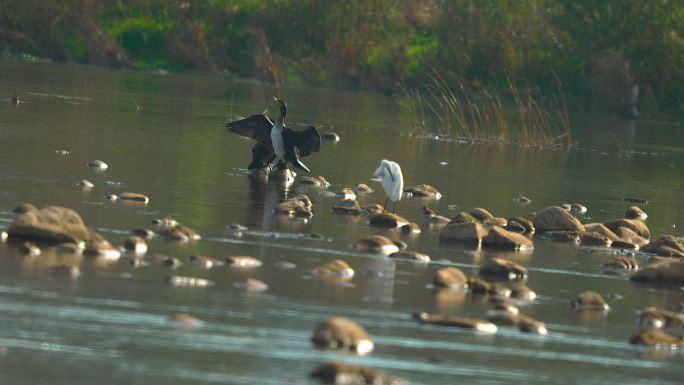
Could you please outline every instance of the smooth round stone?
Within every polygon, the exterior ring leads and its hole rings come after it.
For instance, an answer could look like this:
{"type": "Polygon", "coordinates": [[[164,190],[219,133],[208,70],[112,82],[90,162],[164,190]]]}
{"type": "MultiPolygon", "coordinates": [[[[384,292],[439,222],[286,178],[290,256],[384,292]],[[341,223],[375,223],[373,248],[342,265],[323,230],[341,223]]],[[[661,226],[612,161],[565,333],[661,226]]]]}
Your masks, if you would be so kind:
{"type": "Polygon", "coordinates": [[[342,260],[337,259],[326,263],[312,270],[311,273],[315,275],[327,276],[331,276],[336,277],[343,279],[351,279],[354,275],[354,270],[350,267],[348,263],[342,260]]]}
{"type": "Polygon", "coordinates": [[[268,290],[268,285],[260,280],[253,278],[248,278],[242,282],[236,282],[233,286],[240,289],[244,290],[248,292],[262,292],[268,290]]]}
{"type": "Polygon", "coordinates": [[[226,264],[234,268],[256,268],[262,266],[262,262],[258,259],[254,257],[250,256],[230,256],[225,259],[226,264]]]}
{"type": "Polygon", "coordinates": [[[215,285],[215,282],[205,279],[192,277],[178,276],[170,276],[165,278],[164,282],[172,286],[187,287],[206,287],[215,285]]]}
{"type": "Polygon", "coordinates": [[[320,323],[315,329],[311,340],[314,345],[320,347],[354,351],[360,354],[365,354],[370,352],[374,349],[374,344],[371,340],[366,330],[356,322],[346,318],[338,317],[334,317],[320,323]]]}
{"type": "Polygon", "coordinates": [[[149,239],[154,238],[157,234],[153,231],[149,229],[139,228],[138,229],[134,229],[131,233],[132,235],[145,239],[149,239]]]}
{"type": "Polygon", "coordinates": [[[70,254],[77,255],[82,254],[85,248],[85,242],[73,243],[75,242],[65,242],[59,244],[54,247],[54,251],[59,254],[70,254]]]}
{"type": "Polygon", "coordinates": [[[248,229],[247,227],[237,223],[233,223],[226,225],[226,229],[237,232],[247,231],[248,229]]]}
{"type": "Polygon", "coordinates": [[[497,332],[497,326],[489,321],[455,316],[449,316],[430,314],[423,312],[413,313],[413,318],[423,323],[440,326],[456,327],[473,330],[479,332],[491,334],[497,332]]]}
{"type": "Polygon", "coordinates": [[[210,257],[197,255],[193,255],[189,257],[189,262],[194,265],[199,266],[203,268],[211,268],[217,265],[224,264],[219,262],[217,259],[210,257]]]}
{"type": "Polygon", "coordinates": [[[414,261],[426,263],[430,261],[430,257],[425,254],[413,251],[399,251],[389,255],[389,257],[394,258],[408,259],[414,261]]]}
{"type": "Polygon", "coordinates": [[[6,241],[8,237],[8,233],[5,231],[0,231],[0,241],[4,242],[5,241],[6,241]]]}
{"type": "Polygon", "coordinates": [[[15,214],[23,214],[25,213],[38,211],[37,207],[30,203],[24,202],[13,208],[12,212],[15,214]]]}
{"type": "Polygon", "coordinates": [[[136,254],[143,254],[147,252],[148,246],[144,239],[140,237],[136,236],[129,236],[124,242],[123,246],[126,251],[135,253],[136,254]]]}
{"type": "Polygon", "coordinates": [[[466,288],[468,285],[468,280],[466,275],[459,269],[455,267],[445,267],[438,270],[433,278],[433,284],[436,286],[434,287],[455,289],[462,288],[466,288]]]}
{"type": "Polygon", "coordinates": [[[180,328],[185,329],[193,329],[201,327],[204,323],[199,319],[195,317],[185,313],[178,313],[172,315],[168,317],[168,322],[180,328]]]}
{"type": "Polygon", "coordinates": [[[82,188],[85,189],[89,189],[94,187],[95,185],[91,182],[87,180],[83,179],[77,183],[77,186],[82,188]]]}
{"type": "Polygon", "coordinates": [[[17,248],[17,252],[21,255],[27,257],[36,257],[40,255],[41,254],[41,250],[38,246],[31,242],[24,242],[17,248]]]}
{"type": "Polygon", "coordinates": [[[575,299],[571,301],[571,305],[574,309],[581,310],[604,311],[608,311],[610,307],[599,293],[591,291],[584,291],[575,299]]]}
{"type": "Polygon", "coordinates": [[[642,209],[636,206],[631,206],[626,210],[625,214],[625,218],[630,219],[646,220],[648,216],[642,209]]]}
{"type": "Polygon", "coordinates": [[[390,254],[396,252],[400,250],[400,248],[396,241],[394,241],[386,237],[379,235],[375,235],[367,238],[364,238],[356,242],[352,246],[352,248],[360,252],[367,252],[383,254],[390,254]]]}
{"type": "Polygon", "coordinates": [[[103,162],[105,161],[97,160],[98,159],[90,161],[87,164],[88,167],[90,167],[102,170],[107,169],[108,167],[107,163],[103,162]]]}
{"type": "Polygon", "coordinates": [[[360,183],[362,184],[358,184],[353,190],[355,190],[353,191],[359,194],[368,194],[373,192],[374,190],[367,185],[363,183],[360,183]]]}

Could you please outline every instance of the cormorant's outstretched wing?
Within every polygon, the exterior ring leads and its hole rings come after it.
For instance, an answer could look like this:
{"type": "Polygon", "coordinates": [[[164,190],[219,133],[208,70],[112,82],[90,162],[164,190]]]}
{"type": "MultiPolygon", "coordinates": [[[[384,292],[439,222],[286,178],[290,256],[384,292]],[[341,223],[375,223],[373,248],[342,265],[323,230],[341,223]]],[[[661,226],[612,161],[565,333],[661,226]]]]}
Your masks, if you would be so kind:
{"type": "Polygon", "coordinates": [[[274,160],[275,156],[274,152],[272,147],[268,147],[260,143],[256,143],[252,149],[253,160],[248,167],[249,170],[261,169],[267,166],[274,160]]]}
{"type": "Polygon", "coordinates": [[[320,149],[320,145],[321,141],[319,133],[314,126],[309,126],[307,129],[297,132],[286,127],[283,132],[284,139],[299,149],[299,156],[304,157],[310,155],[314,152],[318,152],[320,149]]]}
{"type": "Polygon", "coordinates": [[[271,136],[271,128],[273,127],[273,123],[264,115],[252,115],[250,117],[235,121],[226,124],[227,129],[230,131],[257,141],[266,147],[272,149],[271,136]]]}

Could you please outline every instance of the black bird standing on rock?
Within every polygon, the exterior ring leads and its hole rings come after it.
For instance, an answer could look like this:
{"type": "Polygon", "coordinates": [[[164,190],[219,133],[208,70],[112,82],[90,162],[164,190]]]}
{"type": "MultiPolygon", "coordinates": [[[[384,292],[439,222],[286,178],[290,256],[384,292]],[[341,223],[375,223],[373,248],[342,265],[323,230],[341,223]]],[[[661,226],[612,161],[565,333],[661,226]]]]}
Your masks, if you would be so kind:
{"type": "Polygon", "coordinates": [[[285,169],[288,161],[300,169],[310,172],[307,166],[302,163],[299,158],[304,157],[320,150],[320,135],[314,126],[310,126],[302,131],[295,131],[285,126],[285,118],[287,111],[286,102],[274,97],[275,102],[280,106],[280,112],[275,124],[263,114],[251,116],[247,118],[227,123],[226,127],[230,131],[257,141],[252,150],[253,159],[247,169],[254,170],[269,166],[275,159],[278,168],[285,169]],[[298,158],[295,147],[300,151],[298,158]]]}

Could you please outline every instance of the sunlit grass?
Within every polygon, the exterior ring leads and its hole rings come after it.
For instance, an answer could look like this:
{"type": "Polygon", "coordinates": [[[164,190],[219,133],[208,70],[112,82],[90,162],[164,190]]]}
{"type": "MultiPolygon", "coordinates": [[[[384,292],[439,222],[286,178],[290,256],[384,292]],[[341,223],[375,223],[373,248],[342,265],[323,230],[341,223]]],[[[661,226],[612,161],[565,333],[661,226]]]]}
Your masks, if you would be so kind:
{"type": "Polygon", "coordinates": [[[499,88],[483,86],[433,70],[427,82],[418,87],[412,88],[402,87],[404,95],[403,105],[408,116],[409,127],[413,134],[426,135],[475,143],[500,143],[532,147],[556,147],[571,144],[569,120],[565,99],[559,85],[557,96],[536,96],[528,84],[519,85],[509,75],[505,87],[499,88]]]}

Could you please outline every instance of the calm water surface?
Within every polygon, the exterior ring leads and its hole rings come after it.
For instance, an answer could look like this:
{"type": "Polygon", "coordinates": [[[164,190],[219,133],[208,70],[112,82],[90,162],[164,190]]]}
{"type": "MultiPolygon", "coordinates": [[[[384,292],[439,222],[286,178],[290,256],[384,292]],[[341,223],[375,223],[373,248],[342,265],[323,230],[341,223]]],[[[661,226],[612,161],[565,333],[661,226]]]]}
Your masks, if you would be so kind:
{"type": "MultiPolygon", "coordinates": [[[[75,281],[45,275],[43,268],[59,261],[49,250],[34,260],[18,256],[13,243],[0,244],[0,367],[0,384],[209,384],[314,384],[307,374],[324,361],[339,360],[373,366],[417,384],[572,384],[682,384],[682,354],[659,354],[627,344],[630,336],[636,333],[635,312],[648,305],[670,307],[684,300],[682,289],[652,289],[630,283],[624,276],[601,275],[600,264],[614,257],[609,253],[536,239],[534,252],[503,254],[530,268],[528,285],[539,293],[538,300],[520,310],[546,323],[550,334],[540,338],[504,328],[492,336],[417,324],[409,315],[418,310],[483,318],[489,306],[484,299],[461,293],[436,293],[426,287],[438,267],[456,265],[471,275],[492,254],[437,243],[437,232],[425,227],[419,237],[402,237],[412,249],[429,254],[435,263],[424,265],[353,253],[348,246],[357,239],[380,231],[369,228],[363,219],[332,216],[333,199],[294,183],[290,188],[248,180],[245,169],[249,162],[251,143],[227,132],[221,125],[231,117],[261,112],[274,91],[268,86],[210,78],[168,76],[55,65],[0,62],[0,99],[19,93],[27,101],[18,107],[0,102],[0,227],[13,221],[12,208],[22,201],[77,209],[88,225],[104,234],[113,244],[120,244],[131,229],[150,226],[150,220],[170,214],[202,234],[201,241],[183,245],[152,239],[149,251],[183,259],[194,254],[215,256],[254,255],[265,264],[252,272],[218,268],[207,270],[186,263],[173,271],[157,264],[135,269],[122,262],[78,261],[83,274],[75,281]],[[338,314],[360,322],[376,341],[376,351],[365,357],[313,349],[308,339],[319,321],[338,314]],[[275,218],[271,210],[285,195],[306,191],[314,202],[314,218],[306,223],[275,218]],[[613,309],[605,316],[585,318],[569,310],[569,300],[587,288],[605,295],[613,309]],[[307,271],[333,258],[345,258],[358,273],[350,284],[340,285],[310,277],[307,271]],[[210,288],[172,288],[161,283],[168,274],[205,277],[218,283],[210,288]],[[204,320],[204,328],[182,332],[167,323],[168,316],[182,311],[204,320]],[[104,196],[125,191],[142,192],[152,199],[147,206],[112,203],[104,196]],[[250,275],[270,284],[265,293],[247,294],[232,286],[250,275]],[[251,228],[241,238],[230,234],[224,226],[235,221],[251,228]],[[93,158],[105,160],[111,168],[100,174],[84,165],[93,158]],[[97,186],[84,192],[75,183],[85,177],[97,186]],[[283,270],[273,265],[284,260],[295,264],[295,269],[283,270]],[[325,235],[323,241],[304,238],[312,231],[325,235]]],[[[581,202],[590,209],[583,222],[620,218],[629,204],[621,200],[626,196],[646,197],[651,232],[681,234],[684,223],[684,133],[677,127],[649,122],[626,123],[614,119],[593,117],[573,120],[578,149],[570,151],[525,150],[506,146],[473,146],[413,138],[399,132],[405,126],[396,100],[375,95],[308,89],[284,89],[292,124],[316,124],[322,131],[335,130],[343,139],[338,144],[324,143],[321,152],[304,160],[315,175],[325,175],[335,191],[364,182],[381,191],[369,178],[382,157],[400,162],[407,184],[427,183],[436,186],[445,197],[428,205],[443,215],[454,216],[459,210],[482,206],[499,216],[510,217],[564,202],[581,202]],[[511,200],[522,193],[534,202],[522,207],[511,200]]],[[[421,224],[421,200],[401,200],[398,212],[421,224]]],[[[359,198],[362,204],[381,202],[384,196],[379,191],[359,198]]]]}

